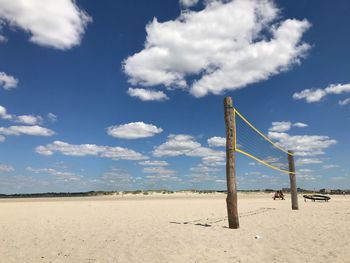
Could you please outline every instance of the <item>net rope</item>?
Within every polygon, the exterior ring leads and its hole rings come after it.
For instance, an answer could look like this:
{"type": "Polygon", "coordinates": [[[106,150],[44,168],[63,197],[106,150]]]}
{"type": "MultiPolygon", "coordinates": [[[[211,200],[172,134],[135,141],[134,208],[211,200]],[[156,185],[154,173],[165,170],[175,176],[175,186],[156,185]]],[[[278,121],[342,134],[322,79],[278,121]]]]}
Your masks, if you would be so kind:
{"type": "Polygon", "coordinates": [[[278,171],[285,173],[289,173],[288,155],[293,155],[287,151],[279,146],[258,130],[235,109],[234,110],[235,134],[236,135],[235,142],[235,150],[253,159],[258,162],[278,171]]]}

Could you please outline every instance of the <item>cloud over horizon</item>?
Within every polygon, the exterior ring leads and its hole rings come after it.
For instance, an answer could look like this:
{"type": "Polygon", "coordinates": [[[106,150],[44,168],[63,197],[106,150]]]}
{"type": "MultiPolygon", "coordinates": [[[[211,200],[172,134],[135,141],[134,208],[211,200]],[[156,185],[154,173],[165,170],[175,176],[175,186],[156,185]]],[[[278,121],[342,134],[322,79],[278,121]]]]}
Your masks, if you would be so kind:
{"type": "Polygon", "coordinates": [[[81,156],[79,157],[88,156],[96,156],[105,158],[109,158],[113,160],[144,160],[149,158],[140,153],[130,149],[121,147],[116,147],[106,146],[91,144],[83,144],[77,145],[71,144],[61,141],[54,141],[54,142],[45,146],[40,146],[36,147],[35,151],[39,154],[48,156],[52,155],[56,152],[60,153],[67,156],[81,156]]]}

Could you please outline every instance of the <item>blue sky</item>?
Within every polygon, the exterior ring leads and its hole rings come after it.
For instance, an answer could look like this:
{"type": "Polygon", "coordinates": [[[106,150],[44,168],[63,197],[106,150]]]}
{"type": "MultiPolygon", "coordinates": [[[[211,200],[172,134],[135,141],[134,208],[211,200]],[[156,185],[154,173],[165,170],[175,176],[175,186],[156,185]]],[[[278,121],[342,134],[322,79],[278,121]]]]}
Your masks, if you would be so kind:
{"type": "MultiPolygon", "coordinates": [[[[57,0],[45,1],[33,0],[25,7],[20,0],[0,1],[0,193],[66,191],[153,189],[157,188],[178,189],[225,189],[225,163],[223,104],[224,96],[232,96],[236,108],[260,130],[282,146],[296,151],[298,187],[307,188],[350,188],[350,167],[348,161],[350,142],[347,135],[350,125],[350,81],[349,77],[350,45],[349,19],[350,4],[345,0],[334,3],[327,1],[204,1],[188,0],[146,1],[86,1],[57,0]]],[[[283,188],[289,185],[289,176],[264,167],[237,153],[238,189],[283,188]]]]}

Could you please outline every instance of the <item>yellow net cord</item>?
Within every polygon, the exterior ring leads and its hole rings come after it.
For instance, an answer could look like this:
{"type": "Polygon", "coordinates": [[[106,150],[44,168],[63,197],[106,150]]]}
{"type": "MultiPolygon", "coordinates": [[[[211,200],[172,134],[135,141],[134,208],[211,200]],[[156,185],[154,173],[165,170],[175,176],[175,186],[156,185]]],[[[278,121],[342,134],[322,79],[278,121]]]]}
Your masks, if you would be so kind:
{"type": "Polygon", "coordinates": [[[253,159],[258,162],[278,171],[289,174],[288,155],[293,155],[287,151],[280,146],[273,142],[266,136],[256,128],[245,118],[235,109],[234,109],[235,143],[235,151],[239,152],[253,159]]]}

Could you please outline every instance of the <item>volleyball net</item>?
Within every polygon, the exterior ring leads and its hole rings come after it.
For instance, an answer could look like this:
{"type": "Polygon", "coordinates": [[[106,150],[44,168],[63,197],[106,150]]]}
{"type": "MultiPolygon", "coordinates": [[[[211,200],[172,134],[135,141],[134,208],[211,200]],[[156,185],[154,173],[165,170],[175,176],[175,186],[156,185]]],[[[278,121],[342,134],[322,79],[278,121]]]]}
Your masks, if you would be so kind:
{"type": "Polygon", "coordinates": [[[251,158],[260,163],[278,171],[285,173],[289,173],[288,155],[293,155],[274,142],[266,136],[256,128],[234,108],[235,138],[235,146],[234,144],[235,151],[239,152],[251,158]]]}

